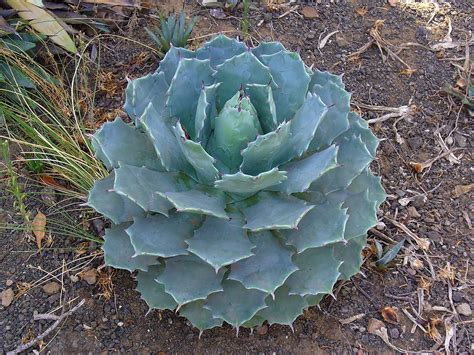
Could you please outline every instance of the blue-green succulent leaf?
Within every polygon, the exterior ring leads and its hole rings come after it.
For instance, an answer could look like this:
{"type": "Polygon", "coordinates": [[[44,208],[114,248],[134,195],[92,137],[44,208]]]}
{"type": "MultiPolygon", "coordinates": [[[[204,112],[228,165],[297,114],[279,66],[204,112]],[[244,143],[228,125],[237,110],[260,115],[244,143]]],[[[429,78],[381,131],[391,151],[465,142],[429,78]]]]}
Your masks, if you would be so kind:
{"type": "Polygon", "coordinates": [[[192,165],[197,175],[199,181],[204,184],[211,184],[218,178],[219,172],[213,164],[217,161],[206,152],[202,145],[187,138],[179,122],[173,129],[179,146],[190,165],[192,165]]]}
{"type": "Polygon", "coordinates": [[[105,230],[104,242],[103,247],[105,263],[109,266],[130,271],[131,272],[138,270],[147,271],[149,266],[155,264],[159,263],[158,259],[154,256],[144,255],[135,256],[135,251],[128,235],[125,230],[129,225],[129,223],[125,224],[115,225],[108,229],[105,230]]]}
{"type": "Polygon", "coordinates": [[[231,280],[226,280],[222,283],[223,287],[223,291],[211,294],[207,299],[207,303],[204,307],[208,309],[212,312],[213,317],[222,319],[233,326],[237,328],[250,319],[260,310],[266,307],[265,301],[266,293],[253,289],[249,290],[244,287],[240,282],[231,280]]]}
{"type": "Polygon", "coordinates": [[[134,80],[129,81],[125,92],[126,98],[124,108],[134,123],[143,113],[151,101],[156,109],[160,112],[164,110],[166,99],[166,94],[169,87],[168,83],[167,83],[163,72],[151,74],[134,80]]]}
{"type": "Polygon", "coordinates": [[[307,303],[304,298],[298,295],[289,295],[289,288],[286,284],[276,290],[274,299],[270,296],[266,298],[267,308],[262,310],[257,314],[268,321],[270,325],[275,324],[281,324],[290,326],[292,329],[292,324],[301,313],[302,315],[303,309],[307,307],[307,303]]]}
{"type": "Polygon", "coordinates": [[[326,294],[319,294],[315,295],[308,295],[304,296],[304,298],[308,306],[310,307],[319,305],[319,304],[322,300],[326,294]]]}
{"type": "Polygon", "coordinates": [[[259,316],[259,312],[256,313],[251,319],[243,323],[242,326],[246,328],[253,328],[258,326],[262,326],[266,319],[261,316],[259,316]]]}
{"type": "Polygon", "coordinates": [[[193,187],[193,181],[184,174],[169,172],[160,172],[148,169],[144,167],[136,167],[120,163],[120,167],[115,170],[115,180],[113,188],[115,192],[126,197],[137,204],[145,211],[157,212],[168,216],[168,211],[173,207],[167,199],[160,195],[153,193],[157,191],[164,193],[167,192],[179,191],[193,187]]]}
{"type": "Polygon", "coordinates": [[[245,90],[257,112],[258,116],[263,132],[266,133],[273,131],[277,128],[278,124],[277,120],[275,103],[273,97],[271,85],[253,84],[249,84],[245,86],[245,90]]]}
{"type": "Polygon", "coordinates": [[[281,51],[285,51],[285,49],[283,45],[279,42],[262,42],[256,47],[251,49],[252,53],[260,60],[263,55],[270,55],[275,54],[281,51]]]}
{"type": "Polygon", "coordinates": [[[215,182],[215,187],[218,189],[239,194],[245,194],[254,193],[272,186],[279,184],[287,179],[285,171],[279,171],[277,167],[273,169],[255,176],[247,175],[241,172],[234,174],[226,174],[222,176],[222,179],[215,182]]]}
{"type": "Polygon", "coordinates": [[[186,304],[180,308],[179,314],[184,317],[190,321],[193,326],[197,328],[201,331],[212,328],[221,326],[223,324],[223,320],[219,318],[214,318],[211,311],[205,308],[204,309],[205,301],[201,300],[197,300],[186,304]]]}
{"type": "Polygon", "coordinates": [[[159,68],[158,68],[157,72],[161,72],[164,73],[167,83],[170,84],[172,80],[175,75],[176,71],[181,60],[185,58],[195,58],[195,52],[182,48],[176,47],[172,45],[170,49],[166,54],[164,58],[160,62],[159,68]]]}
{"type": "Polygon", "coordinates": [[[162,257],[169,257],[188,254],[185,240],[191,237],[195,228],[199,226],[202,219],[199,215],[188,214],[184,213],[172,213],[168,217],[160,215],[149,215],[145,217],[139,217],[134,219],[134,223],[126,231],[130,237],[131,242],[135,250],[135,255],[150,255],[162,257]]]}
{"type": "Polygon", "coordinates": [[[211,294],[222,290],[221,282],[223,277],[223,272],[216,273],[212,267],[201,259],[193,255],[171,257],[165,260],[165,269],[161,274],[157,276],[156,280],[164,285],[166,293],[169,293],[180,306],[193,301],[204,299],[211,294]]]}
{"type": "Polygon", "coordinates": [[[188,59],[182,59],[179,64],[174,77],[170,85],[168,92],[168,98],[166,103],[171,117],[176,117],[181,123],[191,138],[195,140],[195,123],[194,119],[200,94],[203,86],[209,85],[215,83],[211,75],[215,72],[210,66],[209,60],[200,60],[192,58],[188,59]]]}
{"type": "Polygon", "coordinates": [[[308,86],[310,82],[310,78],[305,69],[305,65],[297,53],[286,51],[281,51],[274,54],[266,55],[261,55],[261,61],[269,68],[275,84],[273,88],[273,96],[276,108],[277,121],[280,123],[289,120],[293,117],[305,100],[308,90],[308,86]]]}
{"type": "Polygon", "coordinates": [[[221,84],[218,89],[218,110],[220,110],[228,100],[232,98],[235,94],[237,92],[247,84],[268,84],[272,82],[272,77],[268,68],[261,63],[251,52],[245,51],[243,53],[228,59],[217,67],[217,71],[214,75],[215,81],[221,84]]]}
{"type": "Polygon", "coordinates": [[[350,127],[350,131],[354,132],[355,135],[359,135],[366,146],[367,149],[373,158],[375,158],[377,148],[379,142],[376,136],[372,132],[369,127],[366,121],[362,119],[359,115],[354,112],[350,112],[348,116],[350,127]]]}
{"type": "Polygon", "coordinates": [[[379,209],[380,205],[386,198],[386,194],[382,186],[380,177],[377,177],[372,174],[369,168],[366,168],[362,173],[353,180],[347,189],[348,192],[355,194],[360,193],[367,190],[369,200],[376,202],[376,208],[379,209]]]}
{"type": "Polygon", "coordinates": [[[150,140],[144,133],[133,127],[127,124],[117,117],[113,122],[107,122],[96,132],[92,138],[93,145],[99,153],[98,157],[103,159],[104,165],[109,169],[113,167],[117,167],[119,161],[129,165],[138,166],[145,166],[150,169],[159,170],[163,169],[150,140]]]}
{"type": "Polygon", "coordinates": [[[289,293],[302,296],[311,295],[316,295],[322,293],[326,294],[332,292],[332,289],[340,274],[338,270],[342,262],[333,258],[333,249],[331,245],[323,247],[307,249],[294,257],[294,262],[299,269],[291,275],[286,282],[290,289],[289,293]]]}
{"type": "Polygon", "coordinates": [[[306,214],[298,225],[298,229],[282,231],[283,235],[287,238],[287,243],[295,247],[299,253],[311,248],[321,247],[336,242],[344,241],[344,231],[348,216],[343,208],[341,203],[328,200],[320,204],[315,204],[314,208],[306,214]]]}
{"type": "Polygon", "coordinates": [[[349,128],[348,116],[350,108],[350,94],[332,81],[329,81],[323,86],[316,84],[313,88],[313,93],[319,96],[320,98],[329,109],[322,119],[315,134],[312,142],[310,146],[310,151],[319,150],[328,146],[333,143],[334,139],[349,128]]]}
{"type": "Polygon", "coordinates": [[[198,142],[204,147],[206,147],[212,130],[214,125],[214,120],[217,114],[216,109],[216,93],[217,89],[220,84],[219,83],[203,87],[201,93],[199,97],[196,111],[195,122],[196,142],[198,142]]]}
{"type": "Polygon", "coordinates": [[[313,154],[305,158],[288,163],[281,166],[281,169],[285,171],[288,177],[284,182],[271,188],[270,190],[284,192],[288,194],[307,191],[312,182],[328,171],[336,167],[337,146],[333,145],[322,151],[313,154]]]}
{"type": "Polygon", "coordinates": [[[327,195],[327,198],[335,203],[339,203],[343,202],[343,208],[347,208],[349,217],[347,221],[344,236],[346,241],[364,234],[377,223],[377,219],[376,215],[377,209],[377,202],[369,199],[368,196],[368,190],[358,193],[352,193],[345,191],[337,191],[327,195]]]}
{"type": "Polygon", "coordinates": [[[202,226],[198,229],[194,231],[194,237],[187,240],[188,250],[208,263],[217,271],[222,267],[253,255],[252,250],[255,246],[249,240],[243,228],[243,220],[237,215],[231,215],[231,220],[227,221],[219,218],[211,217],[207,217],[202,226]]]}
{"type": "Polygon", "coordinates": [[[244,43],[227,37],[223,35],[218,35],[211,40],[207,42],[200,48],[196,52],[196,59],[210,59],[210,65],[214,68],[228,59],[236,56],[240,54],[245,52],[247,49],[244,43]]]}
{"type": "Polygon", "coordinates": [[[241,208],[247,222],[244,227],[254,232],[275,229],[290,229],[297,228],[300,221],[314,206],[308,205],[303,201],[293,197],[276,193],[262,192],[243,202],[241,208]]]}
{"type": "Polygon", "coordinates": [[[373,159],[373,158],[360,137],[353,136],[349,137],[346,136],[342,137],[338,137],[339,149],[337,155],[337,160],[338,166],[332,169],[327,172],[314,182],[311,185],[310,190],[324,193],[328,193],[346,188],[369,164],[373,159]]]}
{"type": "Polygon", "coordinates": [[[177,305],[172,296],[165,292],[164,286],[155,280],[165,268],[161,265],[151,265],[148,271],[138,271],[137,276],[137,286],[136,290],[141,293],[141,297],[147,304],[150,310],[153,309],[175,309],[177,305]]]}
{"type": "Polygon", "coordinates": [[[96,181],[89,193],[87,204],[94,209],[108,218],[117,225],[124,222],[132,221],[134,216],[140,216],[145,213],[143,209],[125,196],[120,195],[113,191],[114,183],[114,172],[107,177],[101,180],[96,181]]]}
{"type": "Polygon", "coordinates": [[[184,172],[191,176],[194,176],[194,170],[187,160],[181,149],[178,149],[177,145],[178,143],[175,134],[172,132],[169,124],[165,119],[162,114],[155,110],[153,104],[150,104],[142,115],[139,120],[141,124],[147,133],[152,139],[155,150],[163,166],[167,171],[184,172]]]}
{"type": "Polygon", "coordinates": [[[321,119],[327,110],[326,106],[321,101],[318,97],[309,93],[307,98],[292,120],[283,123],[274,131],[258,137],[255,141],[251,142],[242,152],[243,160],[240,170],[247,174],[254,175],[280,165],[300,156],[306,151],[313,138],[321,119]]]}
{"type": "Polygon", "coordinates": [[[361,266],[363,261],[362,255],[362,251],[366,244],[367,238],[365,234],[360,236],[353,238],[346,243],[341,242],[333,245],[335,259],[342,261],[342,263],[339,269],[340,274],[340,279],[347,280],[354,275],[359,272],[361,266]]]}
{"type": "Polygon", "coordinates": [[[281,286],[285,281],[298,268],[291,262],[292,251],[283,246],[279,239],[270,232],[267,231],[251,235],[250,240],[257,246],[253,251],[254,255],[232,264],[230,274],[227,278],[239,281],[248,289],[255,289],[274,295],[275,290],[281,286]]]}
{"type": "Polygon", "coordinates": [[[344,84],[342,80],[342,75],[336,75],[328,72],[324,72],[317,69],[316,69],[311,76],[311,81],[309,85],[309,90],[313,90],[314,85],[318,85],[322,86],[326,85],[327,82],[331,82],[343,89],[345,88],[344,84]]]}
{"type": "Polygon", "coordinates": [[[221,218],[227,219],[229,218],[224,209],[225,207],[225,197],[221,194],[217,193],[217,191],[205,190],[199,190],[191,190],[179,192],[169,192],[164,195],[173,205],[178,211],[183,212],[195,213],[209,215],[221,218]]]}

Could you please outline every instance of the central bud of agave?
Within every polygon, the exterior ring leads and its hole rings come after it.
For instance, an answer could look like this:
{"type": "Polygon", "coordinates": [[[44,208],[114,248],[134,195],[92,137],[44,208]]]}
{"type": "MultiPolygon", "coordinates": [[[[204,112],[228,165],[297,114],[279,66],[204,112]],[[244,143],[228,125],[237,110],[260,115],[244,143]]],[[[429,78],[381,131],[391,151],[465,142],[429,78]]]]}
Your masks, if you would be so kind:
{"type": "Polygon", "coordinates": [[[208,151],[215,153],[217,159],[225,164],[229,171],[236,172],[241,164],[243,159],[241,153],[244,148],[251,142],[255,140],[258,135],[263,133],[258,117],[257,113],[249,97],[245,95],[244,91],[240,90],[230,99],[225,104],[221,111],[215,119],[214,126],[214,132],[209,143],[208,151]]]}
{"type": "Polygon", "coordinates": [[[308,68],[297,54],[286,50],[279,42],[262,43],[251,50],[240,42],[220,35],[194,52],[179,48],[170,49],[155,73],[129,82],[126,92],[125,109],[133,123],[129,124],[119,118],[102,126],[92,139],[96,154],[110,171],[110,176],[97,182],[89,194],[88,204],[111,220],[112,224],[105,234],[104,252],[107,265],[137,273],[137,289],[151,309],[169,309],[178,311],[201,331],[228,323],[235,327],[253,327],[266,322],[290,325],[308,307],[319,303],[339,279],[346,279],[359,271],[367,230],[376,223],[376,212],[385,195],[378,178],[371,173],[368,165],[374,159],[378,142],[364,120],[350,110],[350,96],[344,88],[341,77],[308,68]]]}

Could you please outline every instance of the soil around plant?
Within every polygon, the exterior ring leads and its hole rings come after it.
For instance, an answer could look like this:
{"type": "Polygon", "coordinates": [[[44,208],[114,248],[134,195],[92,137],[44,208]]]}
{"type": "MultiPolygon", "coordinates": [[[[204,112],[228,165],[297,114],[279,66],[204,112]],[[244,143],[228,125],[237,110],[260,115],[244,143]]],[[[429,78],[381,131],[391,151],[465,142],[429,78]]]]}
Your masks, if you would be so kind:
{"type": "MultiPolygon", "coordinates": [[[[34,315],[51,312],[70,300],[72,306],[84,298],[85,304],[71,315],[48,337],[31,349],[42,349],[53,354],[74,353],[106,354],[110,352],[149,353],[358,353],[434,352],[443,348],[446,336],[453,327],[457,330],[449,344],[451,350],[464,355],[474,351],[474,326],[472,315],[474,307],[474,238],[471,222],[474,218],[473,193],[461,187],[472,184],[472,119],[457,99],[445,93],[443,89],[456,83],[466,55],[466,44],[474,30],[471,0],[459,0],[449,3],[435,2],[440,6],[402,5],[397,1],[371,0],[303,4],[295,11],[271,11],[258,2],[252,4],[249,44],[272,40],[281,41],[287,48],[298,52],[307,65],[342,75],[347,89],[352,93],[353,109],[359,111],[366,120],[373,120],[387,113],[366,106],[411,107],[411,115],[370,124],[381,143],[372,170],[381,177],[388,196],[379,213],[379,225],[369,232],[369,245],[364,252],[366,260],[360,273],[347,282],[337,284],[333,297],[327,296],[318,307],[312,307],[296,320],[292,328],[278,325],[264,326],[254,330],[240,329],[239,335],[229,326],[205,331],[201,336],[185,319],[170,311],[150,311],[135,289],[136,284],[131,273],[104,268],[102,256],[90,250],[94,245],[80,248],[80,241],[55,237],[51,250],[37,251],[34,239],[20,231],[3,231],[0,240],[0,293],[15,296],[0,306],[0,350],[5,353],[41,334],[52,324],[52,320],[34,320],[34,315]],[[374,238],[390,246],[406,238],[405,247],[387,270],[381,271],[375,268],[371,248],[374,238]],[[378,34],[395,50],[405,48],[393,57],[384,59],[375,43],[357,56],[352,56],[373,38],[369,33],[379,19],[378,34]],[[460,46],[439,51],[430,50],[432,45],[446,40],[450,20],[452,27],[451,38],[460,46]],[[387,332],[387,343],[371,329],[371,318],[382,320],[387,332]],[[452,153],[437,159],[427,168],[417,173],[415,163],[427,162],[443,153],[440,138],[452,153]],[[430,241],[429,250],[424,251],[415,241],[416,237],[430,241]],[[304,5],[316,9],[317,16],[303,16],[304,5]],[[57,278],[49,277],[35,287],[28,288],[53,270],[57,278]],[[394,320],[380,311],[386,307],[397,312],[394,320]],[[338,30],[325,41],[327,35],[338,30]]],[[[104,74],[97,98],[97,116],[90,119],[89,125],[96,128],[105,120],[124,114],[121,110],[127,78],[136,78],[155,70],[160,62],[147,47],[118,38],[106,38],[102,44],[101,70],[104,74]]],[[[233,37],[238,35],[241,10],[230,13],[223,19],[217,19],[194,2],[186,5],[186,12],[200,17],[189,44],[193,49],[219,31],[233,37]]],[[[116,31],[122,35],[153,46],[143,29],[155,22],[148,14],[137,13],[127,25],[116,31]]],[[[0,192],[0,222],[13,222],[17,219],[11,198],[3,188],[0,192]]],[[[36,198],[27,204],[30,211],[40,210],[47,215],[48,207],[43,199],[36,198]]],[[[164,13],[182,6],[182,1],[163,1],[158,9],[164,13]]],[[[99,235],[107,223],[96,222],[88,228],[99,235]]],[[[467,51],[474,58],[471,44],[467,51]]]]}

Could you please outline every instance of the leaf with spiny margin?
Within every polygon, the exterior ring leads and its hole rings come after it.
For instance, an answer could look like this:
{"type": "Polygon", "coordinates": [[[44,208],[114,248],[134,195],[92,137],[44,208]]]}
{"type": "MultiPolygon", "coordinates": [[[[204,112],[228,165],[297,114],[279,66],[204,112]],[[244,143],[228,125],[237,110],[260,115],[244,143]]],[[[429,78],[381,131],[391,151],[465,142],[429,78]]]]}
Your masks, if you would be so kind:
{"type": "Polygon", "coordinates": [[[121,269],[127,270],[131,272],[138,270],[147,271],[150,265],[154,265],[159,263],[158,259],[154,256],[144,255],[135,256],[135,251],[132,244],[131,244],[129,235],[124,230],[129,226],[129,222],[125,224],[115,225],[110,228],[105,230],[104,241],[102,248],[104,252],[104,257],[106,265],[121,269]]]}
{"type": "Polygon", "coordinates": [[[275,131],[259,136],[256,140],[252,142],[242,151],[243,161],[240,168],[245,174],[255,175],[273,168],[302,155],[307,149],[313,138],[321,119],[327,110],[326,106],[322,102],[318,97],[309,93],[307,98],[292,120],[281,124],[275,131]]]}
{"type": "Polygon", "coordinates": [[[343,208],[347,208],[347,214],[349,215],[344,234],[346,241],[364,234],[377,223],[377,219],[376,215],[377,209],[377,201],[371,200],[368,197],[368,190],[353,194],[347,191],[337,191],[327,195],[327,198],[334,201],[335,203],[339,202],[343,202],[343,208]]]}
{"type": "Polygon", "coordinates": [[[156,110],[160,112],[164,110],[166,98],[166,94],[169,87],[166,81],[164,73],[155,72],[154,74],[150,74],[134,80],[129,80],[125,93],[126,98],[124,108],[134,123],[142,115],[150,102],[152,102],[156,110]]]}
{"type": "Polygon", "coordinates": [[[290,295],[288,286],[283,284],[275,293],[275,299],[269,296],[266,299],[267,308],[259,311],[258,315],[267,320],[270,325],[277,323],[290,326],[293,330],[292,324],[296,319],[296,318],[302,314],[303,309],[307,307],[307,304],[304,298],[298,295],[290,295]]]}
{"type": "Polygon", "coordinates": [[[369,127],[367,122],[360,117],[359,115],[354,112],[350,112],[348,116],[348,121],[349,119],[350,126],[349,130],[360,136],[370,154],[375,158],[376,152],[378,145],[379,141],[373,133],[369,127]]]}
{"type": "Polygon", "coordinates": [[[222,267],[253,255],[251,250],[256,246],[249,241],[246,232],[242,227],[243,223],[242,218],[235,214],[231,214],[231,219],[228,221],[218,218],[212,217],[207,217],[202,226],[194,231],[194,236],[186,241],[188,245],[188,249],[191,253],[195,254],[208,263],[217,271],[222,267]]]}
{"type": "Polygon", "coordinates": [[[272,42],[262,42],[256,47],[251,49],[252,53],[259,59],[261,59],[262,55],[271,55],[285,50],[284,46],[279,42],[274,41],[272,42]]]}
{"type": "Polygon", "coordinates": [[[185,58],[195,58],[195,52],[182,48],[171,45],[170,49],[165,56],[160,62],[159,69],[158,67],[157,72],[163,72],[166,80],[169,85],[174,77],[180,61],[185,58]]]}
{"type": "Polygon", "coordinates": [[[359,176],[354,179],[346,190],[354,194],[362,192],[366,190],[368,191],[368,197],[370,201],[376,201],[376,208],[379,209],[380,205],[386,198],[386,194],[382,186],[380,177],[374,176],[371,172],[369,168],[366,168],[359,176]]]}
{"type": "Polygon", "coordinates": [[[182,59],[179,64],[174,77],[171,83],[167,94],[168,98],[166,104],[169,110],[170,116],[178,118],[181,123],[185,128],[191,139],[195,139],[195,116],[198,102],[202,87],[214,83],[212,75],[215,71],[209,66],[209,60],[200,60],[192,58],[188,59],[182,59]]]}
{"type": "Polygon", "coordinates": [[[314,191],[318,191],[325,194],[342,189],[344,189],[369,165],[373,158],[360,137],[352,136],[347,137],[346,135],[338,137],[339,148],[337,155],[337,160],[338,166],[327,172],[311,184],[310,190],[314,191]]]}
{"type": "Polygon", "coordinates": [[[213,318],[212,312],[205,308],[204,309],[205,301],[201,300],[197,300],[186,304],[181,307],[179,311],[180,316],[182,316],[189,320],[193,326],[197,328],[201,331],[212,328],[221,326],[223,324],[223,320],[218,318],[213,318]]]}
{"type": "Polygon", "coordinates": [[[319,304],[322,300],[326,294],[319,294],[317,295],[306,295],[304,298],[308,306],[310,307],[319,305],[319,304]]]}
{"type": "Polygon", "coordinates": [[[109,169],[113,167],[117,167],[119,161],[129,165],[138,166],[142,166],[159,171],[163,169],[161,165],[152,143],[147,136],[136,128],[125,123],[118,117],[112,122],[106,122],[92,137],[93,147],[99,146],[98,152],[101,158],[106,157],[106,160],[102,162],[109,169]]]}
{"type": "Polygon", "coordinates": [[[293,252],[282,245],[278,238],[270,232],[266,231],[260,233],[251,235],[250,240],[257,246],[253,251],[254,255],[239,261],[231,265],[231,271],[228,278],[234,280],[239,281],[248,289],[257,289],[272,295],[273,296],[276,289],[280,287],[291,274],[297,270],[297,267],[292,263],[291,259],[293,252]]]}
{"type": "Polygon", "coordinates": [[[294,246],[297,250],[299,254],[307,249],[321,247],[335,242],[344,241],[344,234],[345,226],[348,216],[343,208],[341,208],[342,203],[327,200],[321,204],[315,204],[315,207],[309,212],[305,216],[298,225],[298,229],[282,231],[283,235],[287,238],[287,244],[294,246]]]}
{"type": "Polygon", "coordinates": [[[333,257],[333,250],[332,246],[326,246],[324,247],[314,248],[308,249],[294,257],[294,262],[299,269],[291,275],[286,282],[290,289],[289,294],[294,294],[302,296],[309,295],[316,295],[320,293],[331,293],[332,289],[340,274],[338,270],[341,262],[333,257]]]}
{"type": "Polygon", "coordinates": [[[264,85],[262,84],[248,84],[245,88],[245,92],[249,97],[258,114],[258,118],[264,133],[267,133],[275,130],[278,125],[277,120],[275,103],[273,98],[272,89],[269,84],[264,85]]]}
{"type": "Polygon", "coordinates": [[[217,161],[206,152],[202,145],[186,138],[185,134],[179,121],[173,128],[178,144],[189,163],[194,167],[199,181],[204,184],[211,184],[219,177],[219,172],[213,164],[217,161]]]}
{"type": "Polygon", "coordinates": [[[110,219],[113,223],[118,224],[125,222],[132,221],[134,216],[139,216],[145,213],[142,208],[129,199],[112,191],[114,184],[114,174],[113,172],[104,179],[95,181],[93,188],[90,190],[88,198],[87,205],[93,208],[98,212],[110,219]]]}
{"type": "Polygon", "coordinates": [[[291,162],[281,166],[280,168],[285,171],[288,177],[284,182],[271,188],[269,190],[284,192],[288,194],[307,191],[312,182],[328,171],[336,167],[336,159],[338,148],[334,145],[322,151],[313,154],[303,159],[291,162]]]}
{"type": "Polygon", "coordinates": [[[305,214],[309,212],[314,206],[305,204],[307,203],[294,197],[277,193],[261,192],[250,199],[242,202],[241,209],[245,217],[247,223],[243,227],[255,232],[259,231],[275,229],[289,229],[296,228],[298,224],[305,214]]]}
{"type": "Polygon", "coordinates": [[[148,271],[138,271],[136,279],[137,279],[137,286],[136,290],[141,293],[141,297],[147,304],[150,310],[153,309],[169,309],[171,310],[176,308],[177,304],[172,297],[172,296],[166,293],[163,285],[155,281],[156,277],[163,271],[164,267],[161,265],[151,265],[148,271]]]}
{"type": "Polygon", "coordinates": [[[284,50],[274,54],[261,56],[261,61],[269,68],[275,84],[273,88],[273,95],[276,108],[277,121],[280,123],[291,119],[298,110],[305,100],[308,90],[308,86],[310,82],[310,78],[305,69],[305,65],[297,53],[284,50]]]}
{"type": "Polygon", "coordinates": [[[242,326],[246,328],[253,328],[258,326],[262,326],[266,319],[262,317],[257,313],[256,315],[255,315],[249,320],[243,323],[242,326]]]}
{"type": "Polygon", "coordinates": [[[244,43],[228,37],[224,35],[218,35],[211,40],[205,43],[203,46],[196,50],[196,59],[210,59],[210,64],[212,68],[216,68],[217,65],[221,64],[228,59],[238,55],[246,51],[247,49],[244,43]]]}
{"type": "Polygon", "coordinates": [[[319,150],[328,146],[333,143],[334,139],[349,128],[348,116],[350,108],[350,94],[342,88],[329,80],[324,86],[315,85],[312,91],[314,94],[318,95],[328,108],[328,111],[322,119],[314,136],[314,138],[310,146],[310,151],[319,150]]]}
{"type": "Polygon", "coordinates": [[[174,205],[174,206],[178,211],[183,212],[196,213],[200,214],[211,215],[220,218],[229,219],[224,209],[225,207],[225,196],[217,191],[213,191],[209,189],[201,189],[199,190],[191,190],[179,192],[170,192],[163,195],[174,205]]]}
{"type": "Polygon", "coordinates": [[[366,244],[367,239],[365,234],[354,238],[350,240],[346,243],[337,243],[333,245],[335,258],[343,262],[339,269],[340,274],[340,279],[347,280],[354,275],[359,272],[363,261],[362,251],[366,244]]]}
{"type": "Polygon", "coordinates": [[[223,283],[223,291],[212,294],[208,296],[206,305],[204,307],[210,310],[215,318],[220,318],[235,327],[238,328],[244,323],[249,320],[260,310],[266,307],[265,301],[266,293],[253,289],[249,290],[244,287],[240,282],[231,280],[225,280],[223,283]]]}
{"type": "Polygon", "coordinates": [[[164,285],[165,291],[171,295],[178,304],[180,306],[190,302],[205,298],[212,293],[222,291],[221,283],[223,276],[223,271],[216,273],[212,267],[201,259],[194,255],[186,255],[169,258],[165,260],[165,270],[155,279],[164,285]]]}
{"type": "Polygon", "coordinates": [[[229,59],[217,66],[216,71],[214,75],[215,81],[221,83],[217,91],[218,95],[217,107],[219,111],[229,99],[233,97],[236,92],[247,84],[263,84],[268,85],[272,80],[269,69],[260,62],[251,52],[246,51],[229,59]]]}
{"type": "Polygon", "coordinates": [[[201,91],[198,101],[196,112],[195,121],[195,128],[196,136],[195,140],[200,143],[204,147],[206,147],[214,124],[213,120],[214,120],[217,114],[216,109],[216,91],[220,83],[219,83],[208,86],[204,86],[201,91]]]}
{"type": "Polygon", "coordinates": [[[171,130],[170,126],[165,120],[162,114],[155,110],[154,106],[150,103],[144,113],[139,119],[141,124],[153,141],[154,148],[162,164],[167,171],[186,172],[189,176],[194,176],[194,170],[187,160],[182,151],[177,146],[177,142],[175,134],[171,130]]]}
{"type": "Polygon", "coordinates": [[[152,255],[166,258],[169,257],[188,254],[185,240],[189,238],[193,235],[194,229],[198,227],[202,219],[201,216],[183,213],[172,213],[167,217],[160,215],[151,215],[135,218],[133,225],[126,230],[130,237],[131,242],[135,250],[136,255],[152,255]]]}
{"type": "Polygon", "coordinates": [[[331,82],[335,84],[343,89],[345,88],[344,84],[342,80],[342,75],[336,75],[325,71],[321,71],[317,69],[316,69],[311,76],[311,81],[309,85],[309,90],[312,91],[314,86],[315,85],[319,85],[324,86],[327,82],[331,82]]]}
{"type": "Polygon", "coordinates": [[[192,188],[194,185],[192,180],[185,175],[180,173],[166,172],[159,172],[142,167],[136,167],[120,163],[119,168],[115,169],[115,182],[113,188],[117,193],[130,199],[146,211],[158,212],[164,215],[168,215],[168,211],[173,207],[167,199],[160,195],[153,193],[157,191],[164,193],[192,188]]]}
{"type": "Polygon", "coordinates": [[[214,185],[216,188],[224,191],[242,194],[254,193],[272,186],[279,184],[287,179],[285,171],[279,171],[277,167],[273,169],[255,176],[247,175],[241,172],[234,174],[227,174],[223,175],[221,180],[216,181],[214,185]]]}

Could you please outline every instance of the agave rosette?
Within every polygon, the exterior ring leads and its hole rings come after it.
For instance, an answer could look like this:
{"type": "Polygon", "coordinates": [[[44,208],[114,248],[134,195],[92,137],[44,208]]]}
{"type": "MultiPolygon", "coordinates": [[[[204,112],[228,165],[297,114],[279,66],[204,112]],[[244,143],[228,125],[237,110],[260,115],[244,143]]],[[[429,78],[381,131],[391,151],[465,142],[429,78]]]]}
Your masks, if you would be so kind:
{"type": "Polygon", "coordinates": [[[361,251],[366,242],[366,231],[376,223],[376,212],[385,195],[379,179],[370,172],[369,165],[375,156],[378,142],[363,119],[349,109],[350,95],[344,88],[341,77],[308,68],[297,54],[287,50],[278,42],[263,43],[251,49],[241,42],[222,36],[218,36],[195,51],[172,47],[155,73],[130,81],[126,90],[125,109],[133,123],[128,124],[119,118],[102,126],[92,138],[96,154],[111,172],[109,177],[96,183],[89,196],[88,204],[113,221],[112,227],[106,231],[104,248],[106,265],[137,272],[138,290],[151,309],[175,309],[201,331],[227,323],[235,327],[252,327],[265,322],[291,325],[305,308],[319,303],[323,296],[331,292],[337,280],[346,279],[360,270],[361,251]]]}

